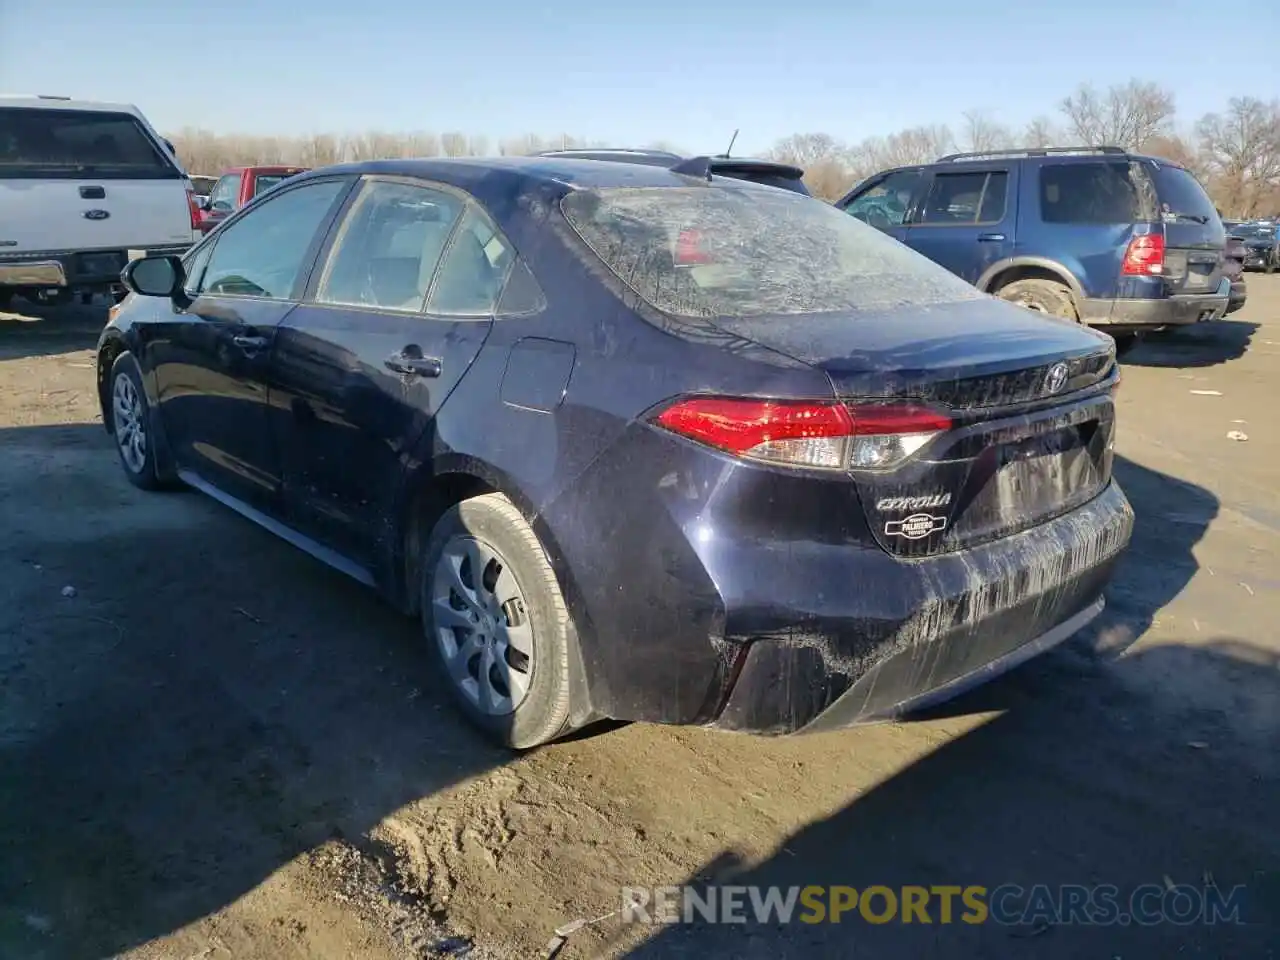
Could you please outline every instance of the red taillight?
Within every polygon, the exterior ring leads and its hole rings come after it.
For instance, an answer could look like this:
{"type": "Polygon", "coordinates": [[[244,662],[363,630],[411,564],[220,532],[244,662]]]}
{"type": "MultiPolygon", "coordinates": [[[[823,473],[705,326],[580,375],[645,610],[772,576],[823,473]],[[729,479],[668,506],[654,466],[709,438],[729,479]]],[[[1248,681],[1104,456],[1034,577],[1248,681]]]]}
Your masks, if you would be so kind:
{"type": "Polygon", "coordinates": [[[1129,243],[1125,254],[1122,269],[1122,275],[1137,275],[1144,276],[1159,275],[1163,272],[1165,255],[1165,241],[1162,234],[1134,236],[1129,243]]]}
{"type": "Polygon", "coordinates": [[[695,230],[682,230],[678,236],[674,256],[675,266],[687,266],[711,263],[712,258],[705,248],[701,231],[695,230]]]}
{"type": "Polygon", "coordinates": [[[675,433],[735,455],[791,466],[826,469],[873,469],[894,466],[923,447],[935,435],[951,428],[949,416],[911,404],[870,404],[851,407],[838,402],[790,401],[705,397],[685,398],[661,411],[655,423],[675,433]]]}
{"type": "Polygon", "coordinates": [[[202,213],[198,205],[197,197],[193,189],[188,188],[187,193],[191,229],[194,231],[199,231],[202,219],[202,213]]]}

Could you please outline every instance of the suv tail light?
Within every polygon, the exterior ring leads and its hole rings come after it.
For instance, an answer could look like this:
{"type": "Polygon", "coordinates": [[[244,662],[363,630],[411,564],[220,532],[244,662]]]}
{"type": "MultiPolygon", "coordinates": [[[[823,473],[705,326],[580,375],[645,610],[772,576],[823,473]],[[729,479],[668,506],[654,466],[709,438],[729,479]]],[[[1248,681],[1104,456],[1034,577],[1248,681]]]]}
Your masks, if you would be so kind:
{"type": "Polygon", "coordinates": [[[197,201],[197,197],[193,189],[188,186],[187,193],[191,229],[199,232],[202,219],[202,214],[197,201]]]}
{"type": "Polygon", "coordinates": [[[1165,239],[1160,233],[1132,237],[1126,250],[1121,271],[1123,275],[1137,275],[1144,276],[1159,275],[1163,272],[1165,255],[1165,239]]]}
{"type": "Polygon", "coordinates": [[[880,469],[896,466],[925,446],[934,436],[951,428],[951,419],[943,413],[915,405],[902,403],[849,405],[840,402],[767,400],[692,396],[668,406],[655,419],[656,424],[672,432],[736,456],[787,466],[833,470],[880,469]]]}

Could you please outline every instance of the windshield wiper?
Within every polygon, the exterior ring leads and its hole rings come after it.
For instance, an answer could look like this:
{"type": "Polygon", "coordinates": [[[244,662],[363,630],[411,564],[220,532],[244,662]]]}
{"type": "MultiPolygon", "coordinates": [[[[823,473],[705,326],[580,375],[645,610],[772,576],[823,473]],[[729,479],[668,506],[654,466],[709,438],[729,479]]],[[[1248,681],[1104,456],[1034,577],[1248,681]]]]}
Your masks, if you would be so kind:
{"type": "Polygon", "coordinates": [[[1209,220],[1207,216],[1181,212],[1175,212],[1171,211],[1165,213],[1165,216],[1180,220],[1187,220],[1201,224],[1207,224],[1209,220]]]}

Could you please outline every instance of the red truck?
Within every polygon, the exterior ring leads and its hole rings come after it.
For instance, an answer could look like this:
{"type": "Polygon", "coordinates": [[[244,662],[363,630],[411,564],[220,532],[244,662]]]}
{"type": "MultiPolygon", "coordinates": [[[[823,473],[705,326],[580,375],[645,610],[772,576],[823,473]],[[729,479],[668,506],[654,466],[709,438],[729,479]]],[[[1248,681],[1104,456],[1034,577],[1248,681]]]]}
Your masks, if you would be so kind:
{"type": "Polygon", "coordinates": [[[292,166],[246,166],[226,169],[205,198],[199,202],[200,216],[199,228],[202,233],[207,233],[225,218],[260,194],[296,175],[306,172],[308,168],[292,166]]]}

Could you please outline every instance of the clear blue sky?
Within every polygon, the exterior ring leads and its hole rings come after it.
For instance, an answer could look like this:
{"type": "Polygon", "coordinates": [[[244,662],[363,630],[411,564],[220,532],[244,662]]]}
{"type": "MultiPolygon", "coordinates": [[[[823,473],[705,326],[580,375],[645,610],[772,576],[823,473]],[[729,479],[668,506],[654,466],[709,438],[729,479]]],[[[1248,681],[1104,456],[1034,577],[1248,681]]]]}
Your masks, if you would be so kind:
{"type": "Polygon", "coordinates": [[[980,108],[1003,122],[1020,125],[1039,112],[1056,116],[1054,105],[1083,79],[1101,87],[1137,76],[1174,89],[1183,125],[1235,95],[1280,96],[1280,13],[1270,0],[1247,5],[1171,0],[1157,2],[994,0],[885,0],[754,3],[747,0],[668,0],[541,3],[536,0],[310,0],[0,0],[0,92],[51,93],[136,103],[162,131],[197,126],[222,132],[267,133],[451,130],[498,137],[566,133],[626,146],[663,139],[690,150],[721,150],[735,127],[743,128],[735,152],[758,152],[792,132],[822,131],[850,141],[923,123],[956,122],[964,110],[980,108]]]}

